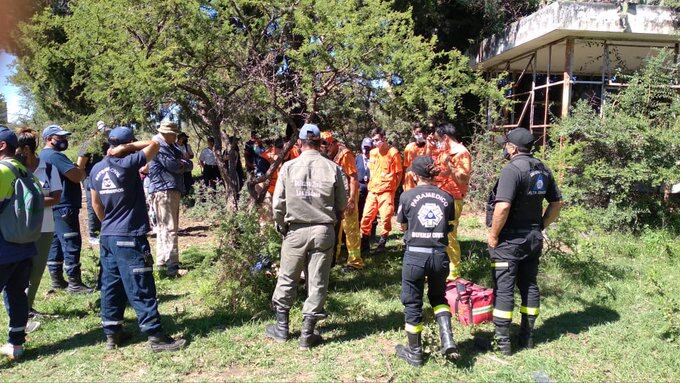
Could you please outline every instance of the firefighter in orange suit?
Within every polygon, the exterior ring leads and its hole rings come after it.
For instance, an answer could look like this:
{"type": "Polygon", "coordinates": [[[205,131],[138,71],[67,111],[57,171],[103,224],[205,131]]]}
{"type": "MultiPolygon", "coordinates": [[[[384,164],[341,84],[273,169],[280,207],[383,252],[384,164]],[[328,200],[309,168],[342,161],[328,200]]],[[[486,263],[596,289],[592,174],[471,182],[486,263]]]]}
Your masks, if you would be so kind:
{"type": "Polygon", "coordinates": [[[436,128],[435,135],[439,142],[439,147],[435,157],[436,165],[440,173],[435,179],[435,184],[454,198],[455,208],[455,218],[452,224],[453,228],[449,233],[449,243],[446,251],[451,263],[449,276],[446,280],[454,280],[460,276],[461,250],[456,236],[464,198],[467,193],[472,167],[472,158],[466,147],[456,139],[456,128],[451,124],[444,124],[436,128]]]}
{"type": "Polygon", "coordinates": [[[358,212],[358,202],[359,192],[356,163],[356,159],[352,151],[345,146],[334,139],[332,131],[321,132],[321,152],[341,167],[344,174],[347,180],[347,187],[348,193],[347,204],[339,230],[335,256],[337,261],[339,256],[342,242],[342,234],[344,231],[348,253],[347,265],[342,270],[349,271],[361,269],[365,266],[361,255],[360,242],[361,236],[359,227],[358,212]]]}
{"type": "Polygon", "coordinates": [[[412,161],[418,156],[425,155],[433,155],[437,149],[428,140],[429,136],[432,136],[434,132],[426,127],[422,126],[418,123],[414,123],[412,129],[413,137],[415,141],[408,144],[404,150],[403,168],[405,172],[402,185],[404,192],[413,188],[416,186],[415,178],[412,172],[407,170],[411,165],[412,161]]]}
{"type": "Polygon", "coordinates": [[[401,181],[403,170],[401,156],[398,150],[387,143],[384,130],[380,128],[374,128],[371,135],[375,148],[371,150],[368,164],[371,176],[368,185],[368,193],[362,217],[361,226],[362,237],[361,242],[361,250],[368,250],[372,223],[380,213],[379,233],[380,237],[376,250],[380,252],[384,251],[388,236],[391,230],[391,221],[395,210],[394,201],[396,190],[401,181]]]}

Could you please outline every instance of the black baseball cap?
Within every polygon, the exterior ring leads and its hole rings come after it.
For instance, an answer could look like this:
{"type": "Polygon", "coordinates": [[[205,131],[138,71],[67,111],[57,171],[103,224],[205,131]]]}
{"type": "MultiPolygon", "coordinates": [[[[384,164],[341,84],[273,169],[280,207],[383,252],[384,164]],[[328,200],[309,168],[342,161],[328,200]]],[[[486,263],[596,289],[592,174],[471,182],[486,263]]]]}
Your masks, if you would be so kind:
{"type": "Polygon", "coordinates": [[[507,132],[504,136],[496,137],[496,142],[500,144],[511,143],[518,147],[521,150],[528,151],[532,149],[535,139],[532,133],[528,130],[524,128],[516,128],[507,132]]]}
{"type": "Polygon", "coordinates": [[[430,179],[434,177],[434,170],[435,170],[433,157],[428,156],[417,156],[413,161],[410,167],[411,171],[420,177],[430,179]]]}

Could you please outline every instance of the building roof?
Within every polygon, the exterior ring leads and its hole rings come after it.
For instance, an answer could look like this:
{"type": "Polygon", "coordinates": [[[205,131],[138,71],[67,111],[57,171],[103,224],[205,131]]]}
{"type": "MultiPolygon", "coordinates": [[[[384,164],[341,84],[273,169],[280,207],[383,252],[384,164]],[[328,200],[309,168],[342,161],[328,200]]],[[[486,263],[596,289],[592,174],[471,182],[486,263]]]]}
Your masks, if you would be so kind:
{"type": "MultiPolygon", "coordinates": [[[[555,2],[507,26],[503,32],[483,40],[479,46],[469,52],[472,67],[488,70],[498,65],[530,53],[539,48],[568,37],[578,38],[581,45],[576,48],[579,53],[574,59],[574,72],[581,68],[581,73],[598,73],[602,64],[590,62],[602,55],[602,48],[588,43],[588,39],[606,40],[613,45],[620,45],[625,52],[617,52],[618,56],[641,62],[653,46],[671,47],[680,40],[680,30],[677,26],[680,16],[669,7],[629,4],[626,12],[618,4],[604,3],[555,2]],[[589,55],[588,49],[592,50],[589,55]]],[[[552,72],[560,71],[564,64],[564,48],[555,50],[553,46],[552,72]]],[[[547,52],[545,60],[537,59],[538,71],[547,69],[547,52]]],[[[506,69],[515,70],[522,70],[526,64],[516,63],[517,68],[511,67],[506,69]]],[[[636,63],[631,63],[629,67],[637,67],[636,63]]]]}

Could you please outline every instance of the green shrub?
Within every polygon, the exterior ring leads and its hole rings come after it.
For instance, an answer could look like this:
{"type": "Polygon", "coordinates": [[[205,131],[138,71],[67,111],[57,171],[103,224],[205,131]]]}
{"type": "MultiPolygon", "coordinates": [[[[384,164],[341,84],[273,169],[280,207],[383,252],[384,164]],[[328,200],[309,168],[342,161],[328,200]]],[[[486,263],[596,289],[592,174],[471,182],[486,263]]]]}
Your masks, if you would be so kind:
{"type": "Polygon", "coordinates": [[[227,307],[235,312],[246,312],[251,314],[267,306],[276,281],[264,263],[268,261],[277,262],[279,258],[281,238],[271,224],[262,222],[260,210],[244,203],[242,209],[236,212],[231,212],[223,208],[216,234],[219,240],[215,254],[215,260],[210,272],[206,274],[208,278],[207,283],[201,287],[201,293],[208,304],[214,307],[227,307]]]}
{"type": "Polygon", "coordinates": [[[585,207],[596,219],[593,223],[608,229],[631,229],[638,231],[645,227],[669,227],[678,228],[679,218],[664,201],[664,188],[674,182],[680,181],[680,169],[675,163],[680,147],[680,93],[666,85],[678,82],[679,65],[671,63],[671,54],[662,50],[658,56],[648,61],[645,68],[628,79],[629,86],[617,94],[608,96],[603,119],[586,102],[579,102],[570,116],[551,129],[551,141],[562,143],[548,152],[548,162],[557,175],[565,198],[570,204],[585,207]]]}

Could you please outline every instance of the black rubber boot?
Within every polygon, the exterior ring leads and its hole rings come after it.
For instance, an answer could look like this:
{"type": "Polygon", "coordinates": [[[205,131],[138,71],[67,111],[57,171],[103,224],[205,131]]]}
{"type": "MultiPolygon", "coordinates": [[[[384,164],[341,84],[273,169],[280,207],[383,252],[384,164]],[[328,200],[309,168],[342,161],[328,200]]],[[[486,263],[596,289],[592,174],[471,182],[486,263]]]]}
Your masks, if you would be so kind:
{"type": "Polygon", "coordinates": [[[106,350],[113,350],[121,346],[130,340],[133,336],[129,333],[121,330],[121,331],[114,333],[115,334],[106,335],[106,350]]]}
{"type": "Polygon", "coordinates": [[[382,253],[385,251],[385,247],[387,242],[387,236],[381,236],[378,242],[376,249],[376,253],[382,253]]]}
{"type": "Polygon", "coordinates": [[[442,355],[456,360],[459,356],[458,350],[453,337],[451,325],[451,313],[441,313],[436,315],[435,319],[439,327],[439,331],[441,344],[441,351],[442,355]]]}
{"type": "Polygon", "coordinates": [[[317,345],[322,342],[322,338],[320,334],[315,330],[316,323],[318,318],[314,316],[303,316],[303,322],[301,331],[300,342],[300,349],[307,350],[317,345]]]}
{"type": "Polygon", "coordinates": [[[520,339],[520,346],[531,350],[534,346],[533,339],[533,331],[535,323],[537,316],[522,314],[520,328],[519,341],[520,339]]]}
{"type": "Polygon", "coordinates": [[[289,310],[279,307],[275,307],[276,324],[268,325],[265,329],[265,337],[273,339],[279,342],[285,342],[289,337],[289,310]]]}
{"type": "Polygon", "coordinates": [[[83,284],[80,273],[77,273],[76,275],[68,277],[68,283],[67,292],[75,294],[88,294],[93,292],[93,289],[83,284]]]}
{"type": "Polygon", "coordinates": [[[361,239],[360,250],[361,248],[361,254],[362,258],[365,258],[370,252],[370,237],[362,236],[361,239]]]}
{"type": "Polygon", "coordinates": [[[502,326],[496,325],[495,329],[494,342],[494,350],[499,352],[504,355],[508,356],[512,355],[511,342],[509,334],[509,326],[502,326]]]}
{"type": "Polygon", "coordinates": [[[51,282],[51,288],[56,290],[57,289],[64,289],[69,285],[66,281],[63,276],[63,272],[64,271],[60,270],[55,272],[50,272],[51,282]]]}
{"type": "Polygon", "coordinates": [[[153,352],[157,352],[170,351],[170,352],[177,351],[185,347],[186,343],[186,340],[181,338],[175,339],[171,337],[161,333],[159,333],[148,337],[148,344],[150,348],[153,352]]]}
{"type": "Polygon", "coordinates": [[[421,337],[421,333],[413,333],[407,332],[408,345],[406,346],[400,344],[395,346],[396,355],[400,358],[404,360],[409,364],[413,366],[419,367],[423,365],[423,353],[421,337]]]}

